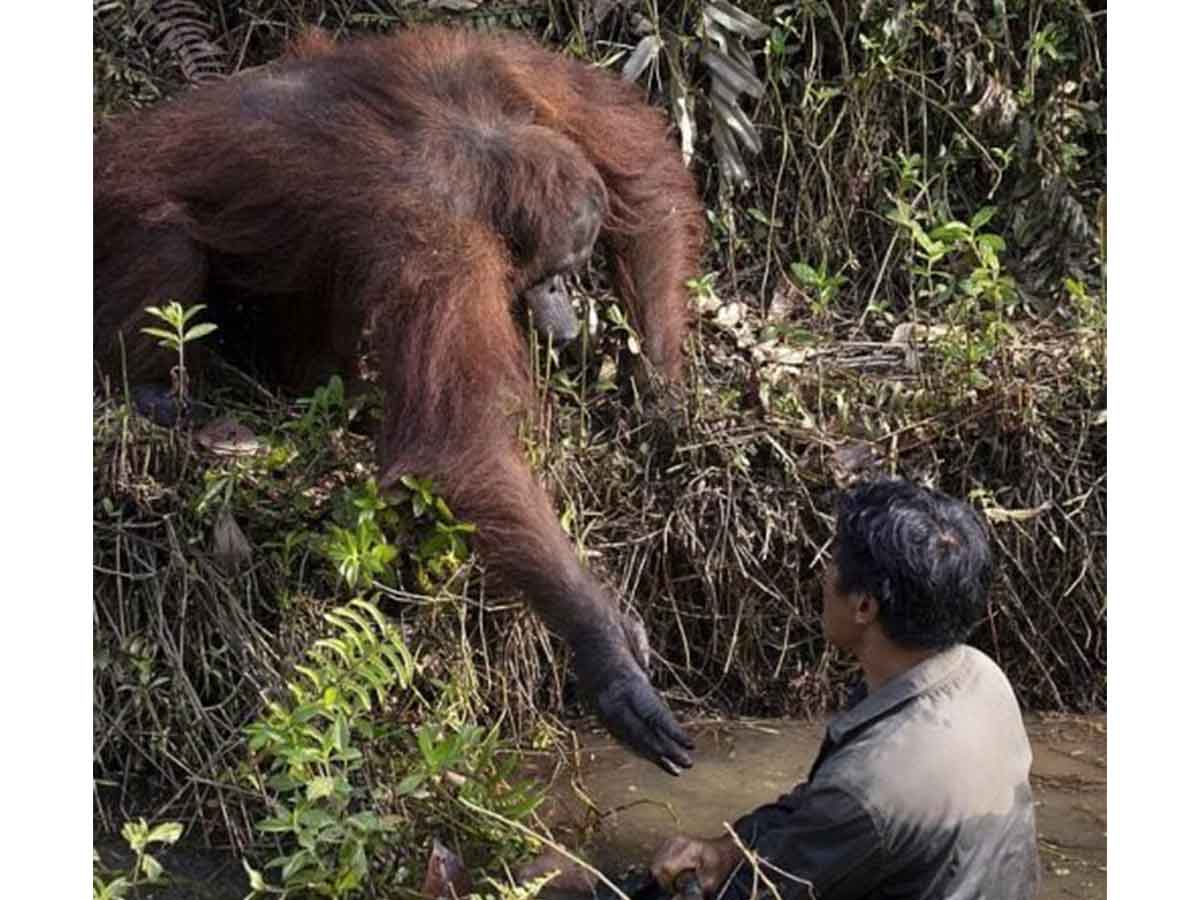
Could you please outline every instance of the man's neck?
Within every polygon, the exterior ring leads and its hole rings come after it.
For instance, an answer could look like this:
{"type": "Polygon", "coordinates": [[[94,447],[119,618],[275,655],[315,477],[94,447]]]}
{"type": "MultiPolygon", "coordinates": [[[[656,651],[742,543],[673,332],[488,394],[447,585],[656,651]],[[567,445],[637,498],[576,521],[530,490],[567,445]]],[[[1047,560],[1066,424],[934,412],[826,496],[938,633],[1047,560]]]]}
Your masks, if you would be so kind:
{"type": "Polygon", "coordinates": [[[863,645],[853,651],[862,669],[869,693],[873,693],[893,678],[904,673],[940,652],[940,649],[924,649],[914,650],[901,647],[897,645],[881,633],[874,633],[864,636],[863,645]]]}

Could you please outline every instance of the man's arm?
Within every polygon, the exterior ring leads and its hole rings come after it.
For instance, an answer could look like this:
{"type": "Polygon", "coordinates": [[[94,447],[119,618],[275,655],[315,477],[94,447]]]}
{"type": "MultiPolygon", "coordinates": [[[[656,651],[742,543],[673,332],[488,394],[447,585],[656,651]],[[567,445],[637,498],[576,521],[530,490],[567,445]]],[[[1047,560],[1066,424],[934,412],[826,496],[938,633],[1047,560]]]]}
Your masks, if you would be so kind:
{"type": "Polygon", "coordinates": [[[677,876],[687,869],[695,869],[707,897],[721,896],[722,900],[745,900],[755,895],[772,897],[764,880],[770,880],[784,900],[851,900],[866,897],[879,880],[884,853],[881,838],[869,813],[849,794],[837,788],[806,785],[738,820],[733,827],[738,839],[756,857],[754,864],[743,855],[730,835],[707,840],[676,838],[662,845],[651,868],[663,889],[673,890],[677,876]]]}

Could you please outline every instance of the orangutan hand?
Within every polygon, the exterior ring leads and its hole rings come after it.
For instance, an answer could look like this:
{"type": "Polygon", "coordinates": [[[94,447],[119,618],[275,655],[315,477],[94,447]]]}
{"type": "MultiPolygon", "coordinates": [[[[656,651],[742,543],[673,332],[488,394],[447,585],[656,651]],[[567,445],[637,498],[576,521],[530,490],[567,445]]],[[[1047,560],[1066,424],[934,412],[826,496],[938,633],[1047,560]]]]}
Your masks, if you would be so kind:
{"type": "Polygon", "coordinates": [[[639,625],[631,619],[623,619],[615,633],[620,635],[615,640],[593,633],[571,642],[575,653],[575,666],[584,692],[592,702],[606,728],[625,746],[674,775],[693,764],[689,751],[694,750],[695,744],[676,721],[670,710],[651,684],[644,669],[648,646],[639,625]]]}

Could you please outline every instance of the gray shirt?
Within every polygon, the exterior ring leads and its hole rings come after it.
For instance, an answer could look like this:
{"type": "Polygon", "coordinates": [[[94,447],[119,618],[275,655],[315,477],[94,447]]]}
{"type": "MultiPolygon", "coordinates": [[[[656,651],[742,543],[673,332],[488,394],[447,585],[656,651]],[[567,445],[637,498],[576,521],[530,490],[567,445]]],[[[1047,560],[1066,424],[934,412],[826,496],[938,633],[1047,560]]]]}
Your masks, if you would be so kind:
{"type": "MultiPolygon", "coordinates": [[[[899,675],[832,720],[808,782],[740,819],[734,827],[741,841],[758,855],[760,872],[774,883],[784,900],[849,900],[853,898],[907,898],[927,900],[1028,900],[1036,894],[1039,872],[1030,777],[1031,751],[1015,697],[1006,676],[988,656],[969,646],[956,645],[899,675]]],[[[753,896],[774,897],[745,861],[731,875],[722,895],[726,900],[753,896]]]]}

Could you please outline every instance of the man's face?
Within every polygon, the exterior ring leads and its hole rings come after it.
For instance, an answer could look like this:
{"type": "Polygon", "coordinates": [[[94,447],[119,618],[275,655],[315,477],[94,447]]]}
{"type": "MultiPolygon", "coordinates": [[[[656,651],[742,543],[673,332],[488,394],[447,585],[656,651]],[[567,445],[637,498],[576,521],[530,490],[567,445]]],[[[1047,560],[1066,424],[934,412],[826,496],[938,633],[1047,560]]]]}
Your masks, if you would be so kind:
{"type": "Polygon", "coordinates": [[[856,621],[855,614],[858,598],[841,592],[838,588],[838,572],[836,563],[831,559],[825,568],[823,576],[822,611],[822,621],[823,633],[826,641],[839,649],[848,650],[854,646],[863,631],[862,625],[856,621]]]}

